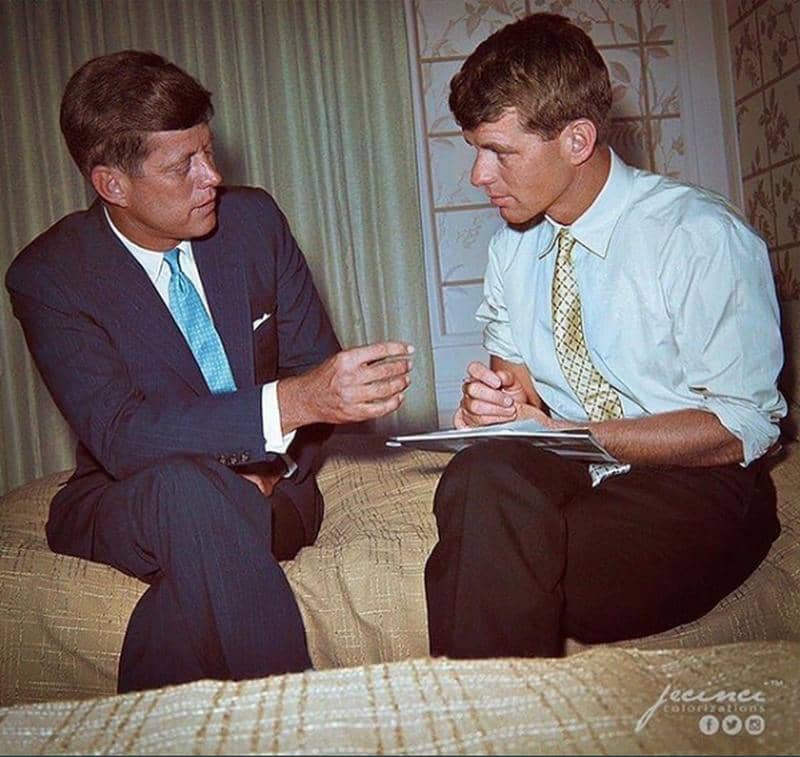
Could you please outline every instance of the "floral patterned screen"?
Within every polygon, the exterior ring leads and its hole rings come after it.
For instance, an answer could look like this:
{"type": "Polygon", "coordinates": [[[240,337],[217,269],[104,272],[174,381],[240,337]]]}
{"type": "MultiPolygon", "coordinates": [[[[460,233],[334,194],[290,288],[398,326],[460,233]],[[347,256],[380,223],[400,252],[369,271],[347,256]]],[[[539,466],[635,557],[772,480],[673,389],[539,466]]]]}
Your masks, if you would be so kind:
{"type": "Polygon", "coordinates": [[[729,37],[734,75],[736,114],[746,215],[751,223],[762,233],[769,245],[781,304],[787,360],[783,378],[783,387],[792,404],[793,418],[786,429],[796,437],[800,407],[800,239],[800,0],[728,0],[729,37]]]}

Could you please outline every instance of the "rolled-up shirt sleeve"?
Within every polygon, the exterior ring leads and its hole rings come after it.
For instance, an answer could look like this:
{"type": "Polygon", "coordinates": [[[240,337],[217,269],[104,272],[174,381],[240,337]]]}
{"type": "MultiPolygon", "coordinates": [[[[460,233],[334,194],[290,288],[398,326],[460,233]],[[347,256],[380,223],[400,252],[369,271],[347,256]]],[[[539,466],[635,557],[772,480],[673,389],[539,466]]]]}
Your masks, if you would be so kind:
{"type": "Polygon", "coordinates": [[[502,238],[506,231],[502,229],[495,234],[490,242],[488,254],[488,263],[484,280],[483,298],[476,312],[476,319],[484,324],[483,345],[489,354],[514,363],[523,363],[524,359],[520,354],[514,342],[509,317],[504,298],[503,263],[500,251],[507,248],[502,238]]]}
{"type": "Polygon", "coordinates": [[[713,413],[728,431],[742,441],[744,466],[762,456],[779,437],[779,422],[787,413],[787,404],[777,388],[777,380],[784,361],[777,299],[765,243],[743,223],[717,223],[695,228],[678,228],[667,243],[662,271],[665,296],[675,324],[674,336],[688,392],[696,407],[713,413]]]}

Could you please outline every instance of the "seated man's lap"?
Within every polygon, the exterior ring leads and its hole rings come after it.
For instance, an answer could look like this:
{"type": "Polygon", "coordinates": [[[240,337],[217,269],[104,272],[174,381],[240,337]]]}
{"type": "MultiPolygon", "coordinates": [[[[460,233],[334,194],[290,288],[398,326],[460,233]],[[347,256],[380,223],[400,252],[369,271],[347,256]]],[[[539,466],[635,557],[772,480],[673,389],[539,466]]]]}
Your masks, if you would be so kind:
{"type": "MultiPolygon", "coordinates": [[[[193,532],[205,531],[208,539],[223,538],[223,533],[237,531],[261,551],[270,551],[268,536],[272,530],[272,550],[277,560],[292,558],[303,545],[313,542],[316,532],[308,534],[295,500],[287,492],[290,482],[279,486],[272,497],[265,497],[255,485],[215,460],[179,455],[142,470],[121,481],[104,480],[87,491],[55,498],[48,528],[53,532],[52,545],[55,550],[105,563],[148,582],[161,571],[168,545],[176,535],[183,541],[193,532]],[[86,545],[74,549],[78,541],[86,545]]],[[[322,513],[321,494],[311,478],[299,492],[309,495],[308,511],[322,513]]]]}
{"type": "Polygon", "coordinates": [[[450,463],[437,491],[435,507],[440,539],[425,570],[430,619],[445,639],[453,632],[446,617],[469,606],[473,626],[479,621],[471,613],[489,602],[497,616],[541,618],[554,612],[561,627],[550,632],[592,643],[649,635],[699,617],[745,580],[766,554],[779,529],[775,514],[775,498],[768,474],[758,463],[745,469],[737,465],[708,468],[636,468],[592,488],[585,463],[570,461],[517,440],[482,444],[462,452],[450,463]],[[469,595],[457,588],[470,585],[469,595]],[[469,598],[479,592],[485,600],[469,598]]]}
{"type": "MultiPolygon", "coordinates": [[[[152,584],[139,601],[128,626],[120,660],[119,691],[130,691],[205,677],[241,679],[281,672],[296,672],[310,666],[302,622],[291,588],[270,547],[272,505],[257,486],[231,469],[208,458],[178,456],[106,486],[97,505],[93,557],[152,584]]],[[[280,525],[286,525],[283,515],[300,541],[306,537],[298,514],[296,523],[290,522],[294,504],[286,495],[275,498],[280,504],[280,525]]],[[[294,539],[283,546],[300,549],[294,539]]]]}
{"type": "Polygon", "coordinates": [[[660,632],[703,615],[747,578],[763,559],[778,532],[774,495],[767,472],[757,464],[747,469],[735,465],[713,468],[634,468],[630,473],[611,479],[573,499],[564,510],[568,534],[567,558],[563,585],[565,600],[563,620],[565,634],[586,642],[612,641],[660,632]]]}
{"type": "Polygon", "coordinates": [[[182,560],[203,559],[201,544],[235,537],[236,532],[243,534],[258,530],[266,536],[269,532],[269,510],[257,487],[214,460],[179,455],[142,470],[128,478],[106,485],[96,507],[93,559],[105,563],[145,580],[154,572],[164,568],[172,556],[182,560]]]}

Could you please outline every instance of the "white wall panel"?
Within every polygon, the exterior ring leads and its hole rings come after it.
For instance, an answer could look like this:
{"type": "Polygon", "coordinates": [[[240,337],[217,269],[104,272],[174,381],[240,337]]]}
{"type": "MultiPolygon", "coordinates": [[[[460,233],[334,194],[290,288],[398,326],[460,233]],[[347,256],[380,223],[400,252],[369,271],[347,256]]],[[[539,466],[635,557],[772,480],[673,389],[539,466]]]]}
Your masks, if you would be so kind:
{"type": "Polygon", "coordinates": [[[503,225],[495,207],[435,213],[442,283],[464,282],[483,278],[488,258],[487,254],[489,241],[495,232],[503,225]]]}

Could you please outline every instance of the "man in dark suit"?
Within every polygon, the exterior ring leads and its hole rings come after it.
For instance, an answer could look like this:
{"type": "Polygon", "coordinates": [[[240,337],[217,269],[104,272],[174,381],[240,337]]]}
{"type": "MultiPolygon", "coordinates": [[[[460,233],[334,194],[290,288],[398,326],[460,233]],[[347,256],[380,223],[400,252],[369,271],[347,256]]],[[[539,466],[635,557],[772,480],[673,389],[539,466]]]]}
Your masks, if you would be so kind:
{"type": "Polygon", "coordinates": [[[241,679],[311,667],[302,620],[294,597],[279,563],[316,539],[324,506],[313,476],[319,447],[333,424],[379,417],[398,408],[409,380],[411,346],[390,341],[341,351],[302,255],[278,206],[260,189],[223,187],[213,158],[210,94],[197,81],[156,54],[127,51],[90,60],[71,77],[62,100],[61,127],[72,156],[100,197],[88,210],[67,216],[32,242],[14,261],[6,277],[12,303],[42,377],[78,439],[76,472],[52,502],[46,535],[53,551],[107,563],[150,584],[130,618],[121,654],[118,689],[127,692],[208,677],[241,679]],[[396,355],[408,358],[381,363],[381,358],[396,355]]]}

